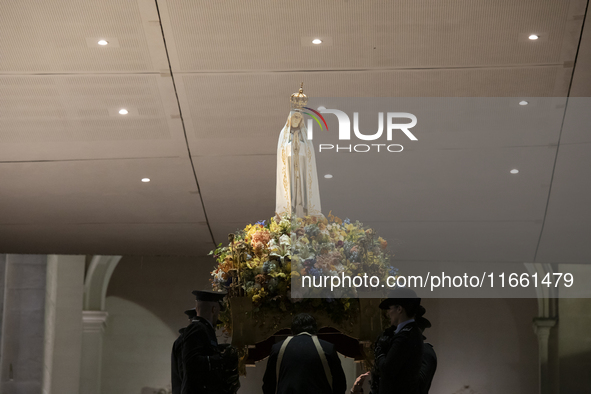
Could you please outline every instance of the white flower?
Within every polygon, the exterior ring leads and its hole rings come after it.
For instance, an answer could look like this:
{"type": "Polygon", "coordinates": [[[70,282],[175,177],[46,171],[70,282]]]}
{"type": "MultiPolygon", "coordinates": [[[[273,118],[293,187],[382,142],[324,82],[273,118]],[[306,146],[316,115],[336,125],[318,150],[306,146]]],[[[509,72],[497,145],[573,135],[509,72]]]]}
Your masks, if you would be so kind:
{"type": "Polygon", "coordinates": [[[280,245],[285,246],[289,246],[291,245],[291,241],[290,236],[284,234],[284,235],[281,236],[279,240],[280,244],[280,245]]]}
{"type": "Polygon", "coordinates": [[[290,231],[291,227],[291,221],[288,219],[283,219],[279,222],[279,226],[281,230],[281,231],[286,232],[290,231]]]}
{"type": "Polygon", "coordinates": [[[214,274],[214,276],[215,280],[220,281],[224,280],[223,279],[223,271],[218,269],[214,274]]]}
{"type": "Polygon", "coordinates": [[[337,273],[341,273],[344,272],[345,268],[343,265],[344,264],[339,263],[339,264],[335,266],[335,269],[337,273]]]}

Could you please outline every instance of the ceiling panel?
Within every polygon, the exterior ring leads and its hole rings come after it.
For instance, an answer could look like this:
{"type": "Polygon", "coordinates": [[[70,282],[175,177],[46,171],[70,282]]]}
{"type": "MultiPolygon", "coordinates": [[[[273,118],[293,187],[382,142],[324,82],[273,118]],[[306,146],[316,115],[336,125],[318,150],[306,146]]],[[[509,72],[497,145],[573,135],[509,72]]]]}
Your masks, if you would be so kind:
{"type": "Polygon", "coordinates": [[[537,241],[541,227],[541,223],[535,222],[516,222],[512,221],[502,222],[407,222],[403,223],[391,222],[375,222],[368,221],[363,223],[377,231],[378,234],[388,241],[389,247],[394,254],[396,259],[422,261],[462,261],[485,262],[527,262],[533,260],[537,241]]]}
{"type": "MultiPolygon", "coordinates": [[[[242,228],[249,223],[253,223],[259,220],[267,219],[274,215],[275,209],[275,193],[276,159],[274,155],[264,156],[247,156],[215,157],[198,157],[194,160],[206,210],[213,232],[217,231],[218,224],[225,222],[243,222],[242,228]]],[[[227,232],[222,240],[227,238],[227,232]]]]}
{"type": "Polygon", "coordinates": [[[8,76],[0,76],[0,156],[2,161],[55,160],[80,159],[112,157],[187,155],[176,98],[171,99],[167,85],[173,86],[169,77],[163,78],[159,75],[112,75],[8,76]],[[124,107],[130,112],[126,115],[121,115],[117,112],[124,107]]]}
{"type": "Polygon", "coordinates": [[[589,152],[590,144],[578,144],[576,145],[562,145],[559,150],[544,229],[537,258],[537,262],[578,263],[591,263],[591,245],[589,241],[591,232],[591,182],[591,160],[589,152]]]}
{"type": "Polygon", "coordinates": [[[587,22],[581,33],[580,40],[578,43],[578,50],[576,58],[576,67],[572,79],[572,85],[570,91],[570,97],[591,97],[591,25],[587,17],[587,22]]]}
{"type": "Polygon", "coordinates": [[[373,1],[323,2],[309,0],[279,4],[270,0],[259,0],[233,4],[190,0],[167,0],[162,2],[163,22],[166,33],[174,37],[175,45],[172,49],[173,69],[183,71],[208,70],[340,70],[354,68],[415,68],[550,64],[562,63],[563,40],[577,38],[578,32],[566,29],[571,13],[584,13],[584,2],[556,0],[542,2],[535,0],[514,1],[502,0],[483,2],[448,0],[433,2],[408,0],[393,2],[373,1]],[[324,45],[314,46],[302,41],[302,37],[326,39],[324,45]],[[526,38],[531,33],[539,33],[540,39],[534,43],[526,38]]]}
{"type": "Polygon", "coordinates": [[[320,180],[320,191],[323,211],[326,215],[331,210],[338,216],[363,221],[541,221],[544,216],[555,150],[544,147],[538,148],[477,149],[428,151],[422,150],[394,153],[383,152],[370,155],[346,152],[317,154],[316,158],[320,180]],[[333,179],[324,179],[323,174],[333,174],[333,179]],[[516,167],[519,171],[515,176],[509,172],[516,167]]]}
{"type": "Polygon", "coordinates": [[[188,159],[139,159],[135,160],[95,160],[56,162],[0,163],[0,177],[2,184],[0,191],[0,215],[3,224],[117,224],[204,223],[205,219],[196,186],[188,159]],[[145,177],[152,179],[148,184],[140,181],[145,177]]]}
{"type": "Polygon", "coordinates": [[[0,143],[76,141],[164,140],[171,138],[157,82],[158,76],[141,76],[135,75],[115,76],[104,75],[102,76],[54,76],[6,76],[0,77],[0,143]],[[129,109],[129,114],[123,116],[118,113],[121,108],[129,109]]]}
{"type": "Polygon", "coordinates": [[[0,62],[0,71],[9,72],[88,72],[153,71],[154,67],[143,27],[138,0],[92,0],[86,1],[64,0],[39,1],[30,0],[0,2],[0,34],[2,38],[0,62]],[[103,47],[94,44],[100,39],[109,40],[109,45],[103,47]]]}
{"type": "Polygon", "coordinates": [[[579,144],[591,144],[591,134],[590,130],[591,120],[591,97],[569,97],[565,115],[561,138],[560,140],[562,145],[579,144]]]}

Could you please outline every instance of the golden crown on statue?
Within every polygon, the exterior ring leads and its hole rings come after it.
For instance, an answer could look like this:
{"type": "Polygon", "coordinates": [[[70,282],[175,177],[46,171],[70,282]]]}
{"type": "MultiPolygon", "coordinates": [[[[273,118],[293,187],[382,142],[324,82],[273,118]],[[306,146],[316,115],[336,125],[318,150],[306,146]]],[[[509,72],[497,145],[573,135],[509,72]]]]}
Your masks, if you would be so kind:
{"type": "Polygon", "coordinates": [[[303,81],[300,88],[298,92],[291,95],[290,100],[292,110],[293,109],[300,109],[306,106],[308,101],[308,100],[307,96],[303,93],[303,81]]]}

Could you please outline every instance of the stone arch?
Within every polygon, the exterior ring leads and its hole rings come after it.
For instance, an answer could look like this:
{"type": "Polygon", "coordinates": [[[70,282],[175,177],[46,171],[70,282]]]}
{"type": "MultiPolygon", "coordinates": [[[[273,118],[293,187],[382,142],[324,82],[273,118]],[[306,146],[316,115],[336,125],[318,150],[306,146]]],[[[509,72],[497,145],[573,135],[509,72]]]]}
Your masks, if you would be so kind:
{"type": "Polygon", "coordinates": [[[84,292],[83,309],[87,311],[104,311],[106,294],[109,282],[112,275],[122,256],[103,256],[97,255],[92,257],[87,270],[84,286],[84,292]]]}
{"type": "Polygon", "coordinates": [[[83,326],[80,383],[80,394],[95,394],[100,393],[102,358],[103,336],[108,314],[105,310],[105,301],[108,284],[113,273],[122,256],[105,256],[95,255],[91,260],[87,268],[84,283],[83,307],[82,316],[83,326]]]}
{"type": "MultiPolygon", "coordinates": [[[[538,304],[538,318],[556,318],[558,313],[556,300],[558,296],[558,289],[552,286],[539,286],[535,288],[537,296],[538,304]]],[[[538,278],[543,278],[548,274],[553,275],[554,270],[551,264],[545,263],[524,263],[531,276],[532,275],[537,273],[538,278]]]]}

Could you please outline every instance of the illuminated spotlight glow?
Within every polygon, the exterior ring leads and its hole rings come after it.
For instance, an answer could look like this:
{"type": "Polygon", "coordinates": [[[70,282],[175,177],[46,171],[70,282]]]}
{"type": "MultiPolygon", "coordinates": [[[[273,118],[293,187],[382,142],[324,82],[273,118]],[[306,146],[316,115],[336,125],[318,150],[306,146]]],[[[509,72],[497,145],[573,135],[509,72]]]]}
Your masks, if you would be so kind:
{"type": "Polygon", "coordinates": [[[529,104],[528,101],[523,100],[519,102],[519,105],[524,106],[529,104]]]}
{"type": "Polygon", "coordinates": [[[530,35],[528,38],[531,40],[536,40],[540,37],[538,35],[534,34],[530,35]]]}
{"type": "Polygon", "coordinates": [[[118,112],[119,114],[124,115],[128,114],[128,110],[124,109],[120,109],[118,112]]]}
{"type": "Polygon", "coordinates": [[[333,175],[329,174],[327,174],[323,176],[325,177],[323,178],[329,179],[333,178],[333,175]]]}
{"type": "Polygon", "coordinates": [[[513,169],[509,172],[512,174],[516,174],[519,173],[519,170],[515,169],[513,169]]]}
{"type": "Polygon", "coordinates": [[[108,41],[104,40],[100,40],[99,39],[98,44],[102,46],[108,45],[108,41]]]}
{"type": "Polygon", "coordinates": [[[145,183],[150,182],[150,178],[142,178],[141,181],[145,183]]]}
{"type": "Polygon", "coordinates": [[[313,44],[318,45],[322,43],[322,40],[318,39],[314,39],[312,42],[313,44]]]}

